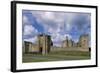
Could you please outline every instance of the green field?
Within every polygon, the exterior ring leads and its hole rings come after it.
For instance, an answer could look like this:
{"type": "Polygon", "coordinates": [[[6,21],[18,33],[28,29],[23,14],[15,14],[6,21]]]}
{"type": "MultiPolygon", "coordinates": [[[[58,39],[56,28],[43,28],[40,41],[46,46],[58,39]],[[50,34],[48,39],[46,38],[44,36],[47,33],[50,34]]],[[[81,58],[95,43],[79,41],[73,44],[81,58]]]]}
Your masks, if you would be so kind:
{"type": "Polygon", "coordinates": [[[56,52],[50,52],[50,53],[46,55],[36,54],[23,54],[23,58],[22,59],[23,63],[32,62],[40,62],[53,61],[58,61],[71,60],[84,60],[92,58],[90,56],[90,52],[86,52],[76,51],[58,51],[56,52]]]}

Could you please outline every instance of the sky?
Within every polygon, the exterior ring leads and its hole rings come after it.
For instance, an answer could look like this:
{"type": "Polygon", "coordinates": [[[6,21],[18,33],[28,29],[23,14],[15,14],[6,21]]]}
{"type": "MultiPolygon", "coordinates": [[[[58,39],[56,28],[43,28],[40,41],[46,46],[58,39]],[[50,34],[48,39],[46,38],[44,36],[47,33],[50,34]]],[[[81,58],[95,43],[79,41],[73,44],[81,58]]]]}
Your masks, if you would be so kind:
{"type": "Polygon", "coordinates": [[[56,12],[52,11],[43,11],[27,10],[23,10],[22,13],[22,26],[23,36],[22,36],[24,41],[28,41],[34,43],[38,42],[37,41],[37,35],[40,34],[46,34],[51,36],[51,40],[53,41],[53,45],[56,46],[61,46],[62,41],[66,39],[67,36],[68,38],[73,40],[74,42],[78,42],[79,40],[80,35],[88,34],[89,36],[91,33],[91,14],[89,13],[85,13],[69,12],[64,12],[56,11],[58,12],[54,11],[56,12]]]}

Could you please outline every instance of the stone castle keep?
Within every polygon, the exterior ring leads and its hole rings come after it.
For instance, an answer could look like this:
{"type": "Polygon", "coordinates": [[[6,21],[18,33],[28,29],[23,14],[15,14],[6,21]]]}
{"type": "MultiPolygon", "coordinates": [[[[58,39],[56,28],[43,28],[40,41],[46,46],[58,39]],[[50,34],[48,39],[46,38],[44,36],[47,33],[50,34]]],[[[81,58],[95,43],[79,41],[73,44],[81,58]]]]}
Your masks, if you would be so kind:
{"type": "MultiPolygon", "coordinates": [[[[45,34],[41,35],[38,35],[37,37],[38,39],[37,44],[34,44],[30,42],[25,41],[24,44],[24,52],[27,53],[34,53],[47,54],[50,52],[53,45],[51,38],[51,36],[47,35],[43,35],[45,34]]],[[[83,51],[87,50],[85,51],[90,51],[88,50],[89,48],[89,43],[88,45],[89,41],[88,35],[82,35],[81,37],[80,35],[79,42],[76,43],[70,39],[69,40],[67,36],[66,38],[67,39],[62,42],[62,48],[61,46],[60,50],[63,50],[61,49],[66,50],[71,48],[72,51],[75,50],[75,47],[77,51],[78,49],[76,48],[79,48],[79,50],[83,51]]],[[[57,48],[56,46],[56,50],[59,50],[57,48]]],[[[53,52],[53,49],[52,50],[53,52]]]]}
{"type": "Polygon", "coordinates": [[[50,52],[50,49],[52,44],[51,37],[48,35],[38,35],[38,40],[37,44],[34,44],[29,42],[25,42],[25,53],[33,52],[33,53],[37,52],[42,54],[46,54],[50,52]]]}

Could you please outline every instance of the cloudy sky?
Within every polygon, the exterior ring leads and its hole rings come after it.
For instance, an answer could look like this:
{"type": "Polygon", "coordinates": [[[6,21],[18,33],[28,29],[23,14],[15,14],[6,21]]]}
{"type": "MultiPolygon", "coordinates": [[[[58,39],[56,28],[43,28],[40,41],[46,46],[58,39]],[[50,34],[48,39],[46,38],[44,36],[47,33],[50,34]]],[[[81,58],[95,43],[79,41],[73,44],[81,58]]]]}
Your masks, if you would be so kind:
{"type": "Polygon", "coordinates": [[[60,46],[62,41],[66,39],[66,35],[70,40],[71,38],[74,42],[78,42],[80,35],[87,34],[91,35],[90,34],[91,32],[90,28],[91,30],[91,23],[90,23],[91,14],[87,13],[83,13],[69,12],[61,12],[45,11],[41,11],[27,10],[23,10],[22,12],[23,18],[22,16],[23,24],[23,40],[26,41],[33,42],[34,44],[37,40],[37,35],[43,33],[50,35],[51,35],[52,40],[54,45],[56,46],[60,46]]]}

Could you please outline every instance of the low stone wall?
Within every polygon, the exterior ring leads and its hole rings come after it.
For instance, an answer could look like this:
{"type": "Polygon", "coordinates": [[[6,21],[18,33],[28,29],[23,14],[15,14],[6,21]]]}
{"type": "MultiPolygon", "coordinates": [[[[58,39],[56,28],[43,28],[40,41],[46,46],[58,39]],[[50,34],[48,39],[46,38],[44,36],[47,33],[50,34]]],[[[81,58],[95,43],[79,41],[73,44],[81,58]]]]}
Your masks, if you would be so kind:
{"type": "Polygon", "coordinates": [[[85,48],[77,47],[66,48],[60,47],[51,47],[51,50],[49,50],[54,52],[55,51],[85,51],[83,52],[88,51],[89,51],[89,48],[85,48]]]}

